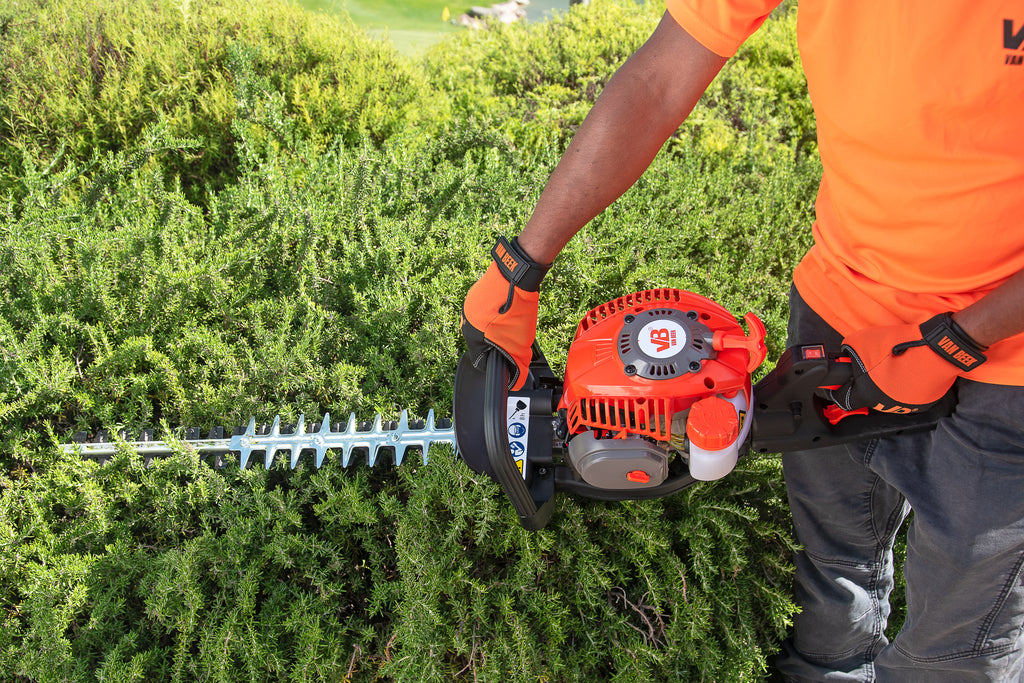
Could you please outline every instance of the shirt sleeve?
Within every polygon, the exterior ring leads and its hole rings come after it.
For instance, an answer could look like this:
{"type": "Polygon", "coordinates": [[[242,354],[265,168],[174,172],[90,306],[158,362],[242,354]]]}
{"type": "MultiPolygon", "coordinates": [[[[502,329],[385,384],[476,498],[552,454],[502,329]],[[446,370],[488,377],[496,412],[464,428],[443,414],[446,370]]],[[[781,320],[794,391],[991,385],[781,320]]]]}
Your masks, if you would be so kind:
{"type": "Polygon", "coordinates": [[[677,23],[699,42],[710,50],[723,57],[731,57],[745,40],[758,29],[781,0],[667,0],[667,10],[677,23]]]}

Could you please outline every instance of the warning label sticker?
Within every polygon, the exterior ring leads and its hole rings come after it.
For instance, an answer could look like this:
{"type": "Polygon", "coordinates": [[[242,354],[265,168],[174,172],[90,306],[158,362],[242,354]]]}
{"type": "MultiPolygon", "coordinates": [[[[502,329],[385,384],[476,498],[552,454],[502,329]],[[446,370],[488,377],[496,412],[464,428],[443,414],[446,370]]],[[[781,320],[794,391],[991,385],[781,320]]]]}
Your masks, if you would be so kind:
{"type": "Polygon", "coordinates": [[[525,466],[529,433],[530,398],[509,396],[507,400],[507,432],[510,450],[521,475],[526,478],[525,466]]]}

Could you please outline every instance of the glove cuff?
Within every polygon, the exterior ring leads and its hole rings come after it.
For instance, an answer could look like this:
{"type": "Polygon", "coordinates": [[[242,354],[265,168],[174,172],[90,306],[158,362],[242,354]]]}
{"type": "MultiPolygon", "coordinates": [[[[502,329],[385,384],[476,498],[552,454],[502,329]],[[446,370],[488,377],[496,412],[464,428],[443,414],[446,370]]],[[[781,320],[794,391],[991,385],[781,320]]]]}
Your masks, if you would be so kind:
{"type": "Polygon", "coordinates": [[[923,339],[934,352],[964,372],[972,370],[988,360],[983,352],[988,348],[979,344],[966,333],[952,318],[952,312],[946,312],[935,316],[920,325],[920,329],[923,339]]]}
{"type": "Polygon", "coordinates": [[[501,273],[510,283],[524,291],[539,292],[541,282],[550,268],[552,264],[545,265],[539,264],[532,260],[522,249],[515,238],[510,242],[503,237],[499,236],[496,243],[492,249],[491,254],[501,273]]]}

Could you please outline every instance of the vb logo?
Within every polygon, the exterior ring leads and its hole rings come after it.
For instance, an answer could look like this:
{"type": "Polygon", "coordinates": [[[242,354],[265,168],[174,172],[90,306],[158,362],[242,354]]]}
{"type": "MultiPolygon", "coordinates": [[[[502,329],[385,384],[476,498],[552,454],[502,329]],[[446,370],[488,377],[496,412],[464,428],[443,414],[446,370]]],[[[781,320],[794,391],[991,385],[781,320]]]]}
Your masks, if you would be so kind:
{"type": "MultiPolygon", "coordinates": [[[[1003,19],[1003,47],[1007,50],[1015,51],[1020,49],[1024,41],[1024,22],[1019,29],[1015,29],[1013,20],[1009,19],[1003,19]]],[[[1005,58],[1005,64],[1010,65],[1019,65],[1024,64],[1024,54],[1007,54],[1005,58]]]]}
{"type": "Polygon", "coordinates": [[[674,321],[665,319],[658,319],[647,324],[638,332],[637,341],[641,351],[651,358],[655,358],[661,360],[676,356],[688,342],[687,331],[680,325],[674,321]]]}
{"type": "Polygon", "coordinates": [[[1021,29],[1015,32],[1012,19],[1003,19],[1003,44],[1005,49],[1012,50],[1018,50],[1024,42],[1024,24],[1022,24],[1021,29]]]}
{"type": "Polygon", "coordinates": [[[650,332],[650,341],[652,346],[660,353],[664,353],[677,345],[677,333],[674,329],[662,328],[660,329],[652,329],[650,332]]]}
{"type": "Polygon", "coordinates": [[[872,410],[883,413],[902,415],[909,414],[917,412],[918,408],[908,408],[903,406],[895,405],[891,407],[887,407],[881,403],[878,403],[872,410]]]}

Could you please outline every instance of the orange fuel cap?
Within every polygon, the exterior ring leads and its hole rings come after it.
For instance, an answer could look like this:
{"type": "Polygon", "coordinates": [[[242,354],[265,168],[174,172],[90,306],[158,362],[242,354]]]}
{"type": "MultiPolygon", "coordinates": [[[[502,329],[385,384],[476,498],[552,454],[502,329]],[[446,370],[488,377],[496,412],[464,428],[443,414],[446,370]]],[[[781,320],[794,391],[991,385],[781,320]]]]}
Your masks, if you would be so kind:
{"type": "Polygon", "coordinates": [[[724,399],[715,396],[701,399],[691,405],[687,420],[686,433],[691,443],[704,450],[711,451],[721,450],[736,440],[739,432],[739,420],[734,406],[724,399]]]}

